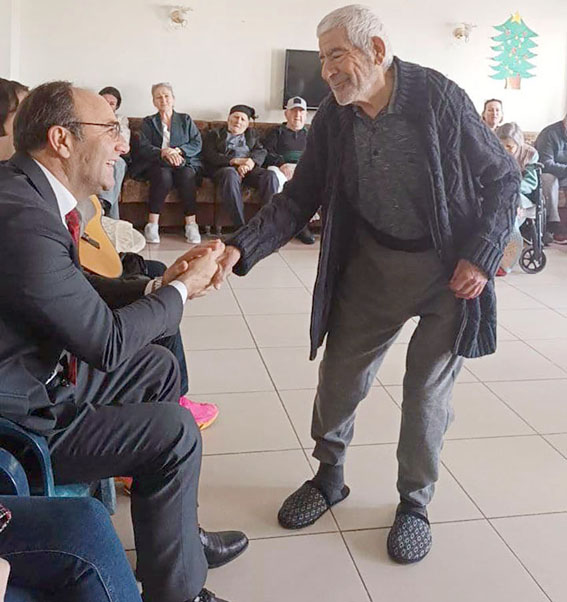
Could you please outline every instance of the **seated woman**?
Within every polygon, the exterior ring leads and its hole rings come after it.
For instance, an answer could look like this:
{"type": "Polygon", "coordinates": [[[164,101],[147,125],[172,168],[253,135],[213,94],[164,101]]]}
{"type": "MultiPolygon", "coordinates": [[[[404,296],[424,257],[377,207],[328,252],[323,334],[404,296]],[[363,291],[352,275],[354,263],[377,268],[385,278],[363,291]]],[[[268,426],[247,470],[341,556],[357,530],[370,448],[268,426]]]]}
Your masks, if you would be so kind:
{"type": "MultiPolygon", "coordinates": [[[[119,201],[122,184],[126,173],[127,165],[125,159],[121,157],[115,162],[114,169],[114,177],[115,183],[112,189],[105,191],[101,191],[98,196],[103,203],[106,215],[111,218],[115,219],[119,219],[119,201]]],[[[99,94],[106,100],[113,110],[117,120],[120,124],[120,133],[129,146],[131,134],[127,117],[117,113],[122,101],[121,95],[118,89],[111,86],[107,86],[100,90],[99,94]]]]}
{"type": "Polygon", "coordinates": [[[523,241],[519,228],[525,219],[527,211],[534,205],[527,196],[537,188],[538,182],[538,177],[534,167],[539,158],[537,150],[533,147],[525,143],[523,132],[515,122],[502,124],[495,132],[504,147],[516,160],[522,173],[522,178],[519,198],[518,215],[510,241],[505,249],[503,261],[497,275],[502,276],[509,272],[517,260],[523,246],[523,241]]]}
{"type": "Polygon", "coordinates": [[[0,161],[9,159],[15,151],[13,143],[13,123],[16,111],[20,103],[27,95],[29,88],[15,81],[0,78],[0,161]]]}
{"type": "Polygon", "coordinates": [[[155,114],[144,118],[141,130],[139,149],[135,154],[133,172],[150,179],[149,208],[149,218],[143,233],[149,243],[159,243],[159,219],[166,197],[174,185],[183,203],[185,219],[185,236],[188,242],[197,244],[202,241],[196,221],[196,180],[202,170],[200,155],[202,144],[200,132],[189,115],[174,111],[175,98],[171,84],[163,82],[152,86],[153,105],[159,110],[155,114]]]}
{"type": "Polygon", "coordinates": [[[499,127],[503,120],[503,105],[501,100],[497,99],[490,99],[485,101],[483,111],[481,115],[482,119],[491,130],[494,131],[499,127]]]}
{"type": "Polygon", "coordinates": [[[254,118],[255,110],[249,106],[240,104],[233,106],[230,110],[226,126],[209,132],[205,138],[203,155],[209,172],[212,176],[217,188],[217,193],[229,210],[234,225],[239,227],[245,224],[244,207],[241,188],[242,183],[258,189],[263,204],[267,204],[278,189],[279,184],[276,174],[261,167],[266,159],[267,152],[261,143],[257,131],[249,127],[250,119],[254,118]]]}

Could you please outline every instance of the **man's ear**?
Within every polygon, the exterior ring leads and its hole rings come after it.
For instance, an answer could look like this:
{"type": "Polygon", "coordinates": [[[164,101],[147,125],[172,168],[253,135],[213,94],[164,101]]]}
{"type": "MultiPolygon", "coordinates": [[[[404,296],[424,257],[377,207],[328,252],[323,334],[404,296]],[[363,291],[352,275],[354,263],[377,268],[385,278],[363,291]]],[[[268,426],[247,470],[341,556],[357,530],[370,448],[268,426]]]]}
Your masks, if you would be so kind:
{"type": "Polygon", "coordinates": [[[386,50],[384,41],[379,36],[375,36],[371,38],[372,42],[375,63],[379,65],[383,64],[386,54],[386,50]]]}
{"type": "Polygon", "coordinates": [[[69,130],[61,126],[56,125],[48,129],[47,137],[48,147],[63,159],[67,159],[72,155],[73,136],[69,130]]]}

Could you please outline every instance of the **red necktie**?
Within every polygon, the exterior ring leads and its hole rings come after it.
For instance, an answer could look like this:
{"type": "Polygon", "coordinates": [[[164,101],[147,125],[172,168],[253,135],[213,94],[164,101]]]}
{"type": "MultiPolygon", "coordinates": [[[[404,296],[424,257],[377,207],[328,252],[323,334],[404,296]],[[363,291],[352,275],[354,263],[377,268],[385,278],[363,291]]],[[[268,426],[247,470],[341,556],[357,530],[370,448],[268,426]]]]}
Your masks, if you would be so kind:
{"type": "MultiPolygon", "coordinates": [[[[65,222],[78,251],[78,245],[80,237],[80,215],[78,210],[75,208],[65,215],[65,222]]],[[[73,355],[69,353],[68,370],[67,378],[72,384],[76,384],[77,374],[77,358],[73,355]]]]}

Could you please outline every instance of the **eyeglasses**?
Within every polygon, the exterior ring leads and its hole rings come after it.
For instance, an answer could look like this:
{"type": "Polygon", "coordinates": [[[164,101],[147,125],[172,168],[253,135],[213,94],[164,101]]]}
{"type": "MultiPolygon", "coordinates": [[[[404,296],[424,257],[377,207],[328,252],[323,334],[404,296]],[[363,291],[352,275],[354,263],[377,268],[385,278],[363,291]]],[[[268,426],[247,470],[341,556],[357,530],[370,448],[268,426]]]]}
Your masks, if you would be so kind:
{"type": "Polygon", "coordinates": [[[117,121],[110,123],[102,123],[84,122],[77,121],[69,123],[70,126],[77,125],[88,125],[102,127],[107,129],[114,139],[118,139],[121,133],[121,127],[119,122],[117,121]]]}

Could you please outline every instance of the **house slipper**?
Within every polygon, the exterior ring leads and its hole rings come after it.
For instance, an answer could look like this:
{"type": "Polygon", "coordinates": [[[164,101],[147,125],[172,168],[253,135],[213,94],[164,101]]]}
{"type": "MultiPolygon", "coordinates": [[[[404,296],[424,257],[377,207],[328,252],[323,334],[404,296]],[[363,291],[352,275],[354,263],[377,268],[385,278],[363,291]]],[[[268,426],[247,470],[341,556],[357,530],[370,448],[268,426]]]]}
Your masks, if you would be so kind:
{"type": "Polygon", "coordinates": [[[391,559],[400,564],[409,564],[417,562],[423,559],[428,553],[432,546],[432,535],[429,520],[424,516],[418,512],[406,511],[398,511],[393,525],[388,536],[387,543],[387,550],[391,559]]]}
{"type": "Polygon", "coordinates": [[[332,503],[330,503],[324,493],[319,489],[310,481],[306,481],[302,486],[288,497],[284,502],[278,514],[278,521],[281,526],[287,529],[300,529],[313,524],[330,508],[346,498],[350,494],[350,489],[345,485],[341,492],[341,498],[332,503]]]}

